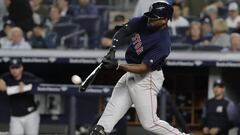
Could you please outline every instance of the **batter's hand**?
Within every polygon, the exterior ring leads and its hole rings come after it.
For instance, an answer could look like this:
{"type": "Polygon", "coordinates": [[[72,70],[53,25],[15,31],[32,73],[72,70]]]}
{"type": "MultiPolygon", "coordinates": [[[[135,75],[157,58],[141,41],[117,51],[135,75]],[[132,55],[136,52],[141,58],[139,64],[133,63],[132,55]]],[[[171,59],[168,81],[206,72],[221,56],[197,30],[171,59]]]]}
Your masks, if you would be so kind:
{"type": "Polygon", "coordinates": [[[0,79],[0,91],[6,91],[7,87],[6,82],[2,79],[0,79]]]}
{"type": "Polygon", "coordinates": [[[109,51],[105,57],[104,55],[104,59],[115,59],[115,55],[116,49],[115,47],[111,47],[109,51]]]}
{"type": "Polygon", "coordinates": [[[117,69],[118,67],[118,61],[115,59],[108,59],[104,58],[102,61],[104,67],[108,69],[117,69]]]}

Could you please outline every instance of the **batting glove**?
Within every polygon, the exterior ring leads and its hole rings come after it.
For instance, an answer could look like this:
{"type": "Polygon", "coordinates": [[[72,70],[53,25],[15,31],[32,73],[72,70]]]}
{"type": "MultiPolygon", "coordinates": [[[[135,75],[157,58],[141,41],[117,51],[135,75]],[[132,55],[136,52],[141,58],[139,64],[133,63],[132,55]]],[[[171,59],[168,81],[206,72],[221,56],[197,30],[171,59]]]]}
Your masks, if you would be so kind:
{"type": "Polygon", "coordinates": [[[104,58],[102,61],[104,67],[108,69],[118,69],[118,61],[115,59],[108,59],[104,58]]]}
{"type": "Polygon", "coordinates": [[[115,59],[115,57],[116,47],[114,45],[113,48],[112,46],[106,56],[104,56],[104,59],[115,59]]]}

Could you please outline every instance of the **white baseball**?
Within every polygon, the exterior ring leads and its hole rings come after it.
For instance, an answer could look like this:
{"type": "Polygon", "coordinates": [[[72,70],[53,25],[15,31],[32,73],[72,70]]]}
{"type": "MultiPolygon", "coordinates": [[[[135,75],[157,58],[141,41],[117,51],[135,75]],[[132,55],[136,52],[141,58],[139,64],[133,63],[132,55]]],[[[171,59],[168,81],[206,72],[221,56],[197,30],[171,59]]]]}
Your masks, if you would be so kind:
{"type": "Polygon", "coordinates": [[[82,79],[77,75],[73,75],[71,78],[71,79],[74,84],[78,84],[82,83],[82,79]]]}

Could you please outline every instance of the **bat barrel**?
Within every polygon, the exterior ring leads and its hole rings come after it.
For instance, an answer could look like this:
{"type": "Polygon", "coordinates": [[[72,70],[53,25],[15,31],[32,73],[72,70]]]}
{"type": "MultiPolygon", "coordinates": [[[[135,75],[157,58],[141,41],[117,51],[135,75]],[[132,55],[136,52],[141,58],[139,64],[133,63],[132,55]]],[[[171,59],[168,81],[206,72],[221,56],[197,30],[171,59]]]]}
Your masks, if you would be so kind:
{"type": "Polygon", "coordinates": [[[92,83],[96,76],[98,72],[99,72],[103,65],[103,63],[100,63],[85,80],[81,85],[79,89],[80,92],[84,92],[91,83],[92,83]]]}

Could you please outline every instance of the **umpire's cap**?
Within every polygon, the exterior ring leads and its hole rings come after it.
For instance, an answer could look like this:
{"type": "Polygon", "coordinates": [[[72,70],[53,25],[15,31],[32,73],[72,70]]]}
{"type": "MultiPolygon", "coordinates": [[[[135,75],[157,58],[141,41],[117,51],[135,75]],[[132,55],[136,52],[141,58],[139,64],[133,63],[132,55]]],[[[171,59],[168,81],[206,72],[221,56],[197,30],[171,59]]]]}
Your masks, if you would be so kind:
{"type": "Polygon", "coordinates": [[[11,59],[9,63],[9,67],[12,68],[17,68],[22,66],[22,61],[19,59],[11,59]]]}
{"type": "Polygon", "coordinates": [[[162,18],[166,18],[171,19],[173,14],[173,7],[169,4],[166,2],[158,2],[154,3],[150,6],[149,11],[149,12],[144,13],[144,17],[145,16],[148,18],[157,18],[155,19],[162,18]]]}
{"type": "Polygon", "coordinates": [[[224,80],[218,79],[214,81],[213,87],[214,87],[218,86],[222,88],[225,87],[225,83],[222,81],[224,80]]]}

